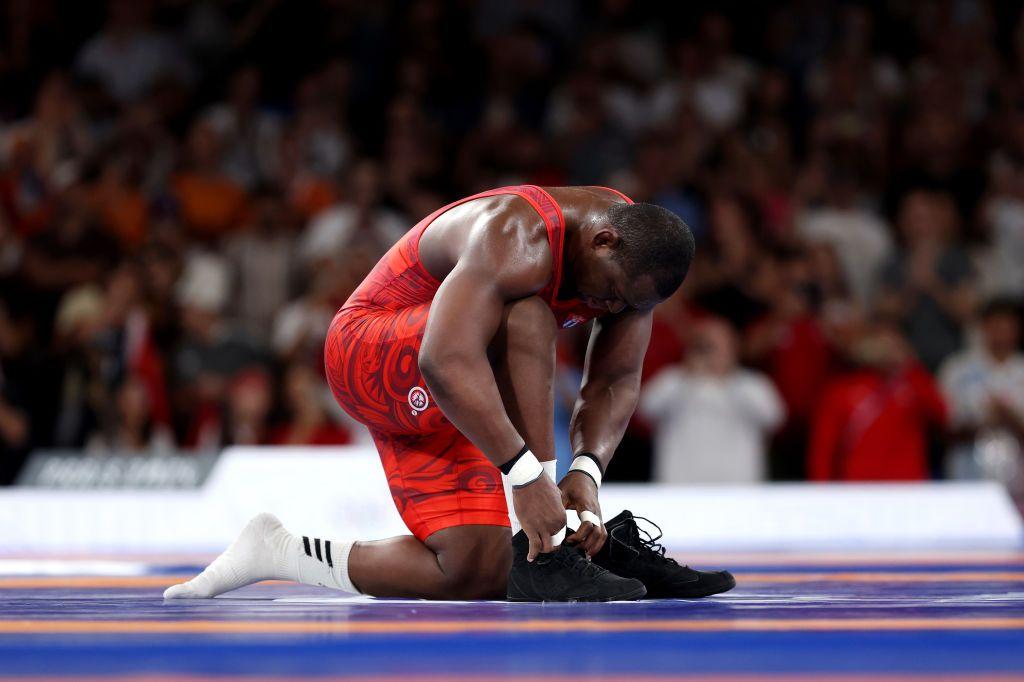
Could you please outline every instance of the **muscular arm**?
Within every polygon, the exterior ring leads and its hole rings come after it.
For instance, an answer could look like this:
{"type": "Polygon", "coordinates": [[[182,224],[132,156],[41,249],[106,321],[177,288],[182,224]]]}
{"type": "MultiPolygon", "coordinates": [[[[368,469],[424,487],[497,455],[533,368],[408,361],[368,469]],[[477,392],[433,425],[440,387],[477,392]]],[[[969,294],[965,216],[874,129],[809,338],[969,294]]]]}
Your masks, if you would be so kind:
{"type": "MultiPolygon", "coordinates": [[[[550,274],[550,252],[546,250],[546,242],[533,241],[520,230],[491,227],[471,237],[434,297],[419,357],[419,367],[434,398],[448,419],[496,465],[504,464],[518,453],[525,443],[506,413],[488,355],[488,348],[501,324],[506,303],[531,295],[543,286],[550,274]]],[[[532,562],[540,553],[552,551],[561,540],[556,535],[565,527],[566,517],[560,494],[552,479],[542,474],[528,484],[517,487],[512,492],[513,509],[530,544],[527,560],[532,562]]]]}
{"type": "Polygon", "coordinates": [[[590,452],[602,461],[602,468],[606,470],[639,400],[641,371],[651,332],[652,312],[626,311],[619,314],[596,320],[589,345],[580,395],[575,407],[571,425],[571,438],[574,452],[590,452]]]}
{"type": "Polygon", "coordinates": [[[543,286],[550,266],[542,257],[531,256],[528,245],[508,243],[508,233],[496,230],[472,240],[435,295],[419,356],[419,366],[433,397],[447,418],[494,463],[500,465],[516,454],[524,442],[506,414],[487,353],[488,347],[500,325],[506,303],[530,295],[543,286]]]}

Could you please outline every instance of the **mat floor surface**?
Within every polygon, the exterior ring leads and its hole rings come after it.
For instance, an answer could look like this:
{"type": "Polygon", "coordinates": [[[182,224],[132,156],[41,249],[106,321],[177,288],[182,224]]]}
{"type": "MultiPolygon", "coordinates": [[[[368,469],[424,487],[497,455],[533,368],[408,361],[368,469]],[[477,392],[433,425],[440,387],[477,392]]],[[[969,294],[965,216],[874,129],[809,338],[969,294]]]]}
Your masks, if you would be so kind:
{"type": "Polygon", "coordinates": [[[261,583],[213,600],[163,601],[162,589],[197,572],[199,565],[133,558],[39,560],[27,557],[0,559],[0,680],[17,678],[104,679],[299,679],[324,678],[387,679],[616,680],[891,679],[1024,680],[1024,553],[991,551],[881,554],[754,554],[680,557],[697,566],[732,568],[739,583],[733,592],[706,599],[602,604],[514,604],[498,602],[433,602],[338,597],[338,593],[286,583],[261,583]]]}

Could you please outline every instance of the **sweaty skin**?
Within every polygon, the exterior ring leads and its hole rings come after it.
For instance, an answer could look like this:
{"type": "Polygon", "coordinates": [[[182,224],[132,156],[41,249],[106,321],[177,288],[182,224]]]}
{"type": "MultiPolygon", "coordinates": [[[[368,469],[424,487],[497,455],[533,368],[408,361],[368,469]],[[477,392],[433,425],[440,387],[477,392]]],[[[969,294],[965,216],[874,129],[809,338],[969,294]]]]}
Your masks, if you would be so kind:
{"type": "MultiPolygon", "coordinates": [[[[419,255],[423,266],[442,283],[434,297],[420,353],[419,366],[433,396],[447,418],[497,466],[517,454],[525,442],[505,410],[487,350],[499,329],[506,304],[541,292],[552,274],[552,257],[543,220],[524,199],[506,195],[479,199],[454,208],[437,218],[420,238],[419,255]]],[[[571,431],[574,451],[595,453],[606,468],[638,401],[641,366],[651,332],[651,310],[659,299],[649,278],[630,280],[612,257],[619,236],[604,217],[607,208],[620,200],[612,193],[598,188],[545,188],[561,206],[566,225],[565,266],[560,298],[577,297],[605,313],[595,324],[588,350],[581,393],[574,412],[571,431]]],[[[600,516],[596,486],[585,474],[568,474],[559,489],[546,476],[514,493],[515,512],[530,540],[530,558],[553,549],[550,537],[564,525],[564,509],[589,510],[600,516]]],[[[604,529],[587,522],[569,539],[593,554],[605,543],[604,529]]],[[[555,453],[537,452],[539,459],[553,459],[555,453]]]]}

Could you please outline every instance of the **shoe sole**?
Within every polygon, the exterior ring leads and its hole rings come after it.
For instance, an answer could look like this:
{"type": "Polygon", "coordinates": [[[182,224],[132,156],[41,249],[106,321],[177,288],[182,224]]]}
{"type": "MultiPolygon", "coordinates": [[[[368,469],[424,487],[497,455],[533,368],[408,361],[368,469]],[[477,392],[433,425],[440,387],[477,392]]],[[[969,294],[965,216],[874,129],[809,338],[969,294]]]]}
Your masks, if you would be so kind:
{"type": "Polygon", "coordinates": [[[679,593],[669,596],[647,596],[646,599],[696,599],[711,596],[729,591],[736,587],[736,582],[731,573],[725,572],[728,576],[728,580],[714,589],[684,594],[679,593]]]}
{"type": "Polygon", "coordinates": [[[619,601],[635,601],[643,599],[647,592],[646,587],[642,586],[630,592],[605,598],[574,598],[559,600],[547,600],[524,598],[518,598],[508,597],[506,601],[521,603],[577,603],[581,602],[600,603],[619,601]]]}

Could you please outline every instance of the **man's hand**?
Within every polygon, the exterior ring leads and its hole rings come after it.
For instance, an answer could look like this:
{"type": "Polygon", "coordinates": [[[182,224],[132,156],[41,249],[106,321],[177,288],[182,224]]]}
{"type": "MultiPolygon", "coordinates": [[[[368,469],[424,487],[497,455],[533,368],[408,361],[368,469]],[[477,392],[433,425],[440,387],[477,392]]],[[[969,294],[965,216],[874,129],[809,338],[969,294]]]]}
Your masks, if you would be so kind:
{"type": "MultiPolygon", "coordinates": [[[[577,513],[588,511],[601,518],[601,511],[598,499],[598,488],[594,481],[586,474],[575,471],[569,471],[563,478],[559,485],[561,491],[563,504],[566,509],[574,509],[577,513]]],[[[579,528],[567,541],[580,546],[589,555],[594,555],[602,548],[607,538],[607,533],[603,525],[596,525],[589,521],[585,521],[581,519],[581,524],[579,528]]]]}
{"type": "Polygon", "coordinates": [[[566,526],[565,508],[557,487],[546,474],[541,474],[537,480],[523,487],[514,489],[513,494],[513,504],[516,515],[529,541],[528,561],[533,561],[539,553],[553,552],[552,537],[566,526]]]}

